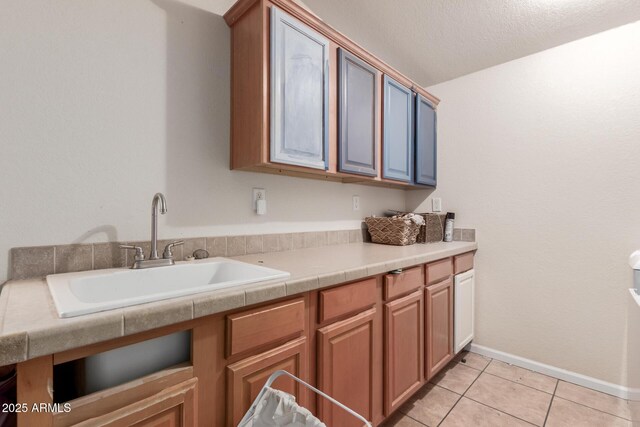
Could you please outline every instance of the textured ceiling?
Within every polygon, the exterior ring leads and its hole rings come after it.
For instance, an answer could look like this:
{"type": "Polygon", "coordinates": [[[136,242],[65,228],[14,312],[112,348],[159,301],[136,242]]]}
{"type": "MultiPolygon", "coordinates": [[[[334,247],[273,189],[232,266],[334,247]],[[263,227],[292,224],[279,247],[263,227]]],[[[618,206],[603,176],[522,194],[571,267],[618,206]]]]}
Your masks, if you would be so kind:
{"type": "Polygon", "coordinates": [[[428,86],[553,47],[640,19],[640,0],[373,0],[304,0],[309,7],[325,21],[424,86],[428,86]]]}
{"type": "MultiPolygon", "coordinates": [[[[303,0],[305,4],[327,23],[345,34],[420,84],[428,86],[553,47],[628,23],[640,20],[640,0],[303,0]]],[[[223,14],[234,0],[191,0],[192,2],[207,3],[210,10],[212,3],[219,9],[215,13],[223,14]]]]}

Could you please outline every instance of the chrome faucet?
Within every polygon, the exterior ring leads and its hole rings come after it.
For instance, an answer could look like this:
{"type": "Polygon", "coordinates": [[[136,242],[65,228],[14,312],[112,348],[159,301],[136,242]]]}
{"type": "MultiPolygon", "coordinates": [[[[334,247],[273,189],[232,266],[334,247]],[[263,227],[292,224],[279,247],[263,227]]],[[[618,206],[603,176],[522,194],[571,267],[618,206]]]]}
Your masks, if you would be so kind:
{"type": "Polygon", "coordinates": [[[149,258],[145,260],[145,256],[142,247],[131,245],[120,245],[120,249],[135,250],[134,262],[131,267],[133,269],[139,269],[174,265],[175,263],[173,256],[172,249],[176,246],[184,244],[182,240],[169,243],[164,250],[162,259],[158,257],[157,244],[157,221],[158,211],[163,215],[167,213],[166,200],[162,193],[156,193],[153,198],[152,203],[151,234],[151,246],[149,258]]]}
{"type": "Polygon", "coordinates": [[[166,203],[166,199],[162,193],[156,193],[153,198],[152,202],[151,241],[151,250],[149,258],[151,260],[155,260],[159,259],[157,251],[157,228],[158,206],[158,201],[160,204],[160,214],[166,214],[167,210],[166,203]]]}

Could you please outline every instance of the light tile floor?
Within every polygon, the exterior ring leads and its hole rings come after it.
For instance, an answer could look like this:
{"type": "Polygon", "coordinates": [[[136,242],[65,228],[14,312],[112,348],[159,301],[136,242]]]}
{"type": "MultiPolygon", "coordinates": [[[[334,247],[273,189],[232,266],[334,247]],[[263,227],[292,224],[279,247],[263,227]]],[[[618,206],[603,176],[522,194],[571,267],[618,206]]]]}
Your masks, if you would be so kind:
{"type": "Polygon", "coordinates": [[[463,352],[387,421],[384,427],[476,427],[544,426],[555,427],[616,427],[631,426],[631,412],[627,401],[609,395],[485,357],[475,353],[463,352]]]}

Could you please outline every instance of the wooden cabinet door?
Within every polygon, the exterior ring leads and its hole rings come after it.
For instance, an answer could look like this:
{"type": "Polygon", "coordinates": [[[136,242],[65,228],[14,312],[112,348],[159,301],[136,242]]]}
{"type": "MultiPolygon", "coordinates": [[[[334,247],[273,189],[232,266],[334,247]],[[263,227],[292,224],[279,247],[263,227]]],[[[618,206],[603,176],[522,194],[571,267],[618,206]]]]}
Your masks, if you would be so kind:
{"type": "Polygon", "coordinates": [[[424,353],[424,324],[423,291],[419,290],[407,296],[385,304],[384,309],[385,343],[384,347],[385,357],[385,382],[384,389],[385,393],[384,402],[386,417],[423,385],[424,353]]]}
{"type": "Polygon", "coordinates": [[[399,181],[410,182],[413,178],[414,152],[413,129],[413,92],[388,76],[384,76],[384,83],[383,140],[383,178],[391,179],[399,181]]]}
{"type": "MultiPolygon", "coordinates": [[[[373,308],[351,318],[329,325],[318,330],[318,388],[371,421],[374,416],[374,393],[379,392],[374,385],[375,365],[375,353],[377,347],[374,343],[379,335],[374,329],[374,318],[376,310],[373,308]]],[[[328,426],[361,426],[362,422],[322,397],[318,398],[319,417],[328,426]]]]}
{"type": "Polygon", "coordinates": [[[425,366],[426,378],[430,379],[450,361],[453,357],[453,280],[450,278],[441,282],[427,287],[425,292],[426,308],[426,364],[425,366]]]}
{"type": "Polygon", "coordinates": [[[378,81],[379,72],[371,66],[343,49],[339,49],[339,114],[338,119],[339,171],[363,175],[376,176],[378,172],[378,166],[379,136],[378,81]]]}
{"type": "Polygon", "coordinates": [[[271,125],[270,158],[272,162],[289,164],[320,169],[328,169],[328,148],[329,64],[329,41],[319,33],[272,5],[271,12],[271,125]]]}
{"type": "MultiPolygon", "coordinates": [[[[227,426],[236,426],[250,407],[271,374],[278,370],[284,370],[303,380],[308,382],[308,359],[307,342],[304,336],[274,349],[242,360],[227,367],[227,426]]],[[[274,382],[273,387],[296,396],[296,401],[305,407],[309,398],[306,388],[287,377],[282,376],[274,382]]]]}
{"type": "Polygon", "coordinates": [[[437,144],[436,121],[436,112],[434,106],[425,98],[421,95],[416,95],[416,114],[415,137],[415,183],[435,187],[437,180],[437,144]]]}
{"type": "Polygon", "coordinates": [[[194,427],[198,425],[197,418],[197,378],[193,378],[184,382],[168,388],[154,395],[107,414],[81,422],[75,426],[99,426],[103,427],[112,426],[163,427],[194,427]]]}

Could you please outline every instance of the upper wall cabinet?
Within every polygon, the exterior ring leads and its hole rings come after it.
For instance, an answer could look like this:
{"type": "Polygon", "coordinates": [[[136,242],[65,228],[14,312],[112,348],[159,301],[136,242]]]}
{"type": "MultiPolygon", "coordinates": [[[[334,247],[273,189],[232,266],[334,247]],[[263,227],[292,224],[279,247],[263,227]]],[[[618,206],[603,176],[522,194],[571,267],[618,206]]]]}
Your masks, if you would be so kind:
{"type": "Polygon", "coordinates": [[[415,183],[435,187],[437,180],[437,151],[436,112],[432,103],[420,94],[416,96],[415,154],[415,183]]]}
{"type": "Polygon", "coordinates": [[[330,26],[294,0],[238,0],[223,17],[231,28],[231,169],[270,173],[340,182],[359,183],[397,188],[408,188],[428,185],[430,174],[427,167],[415,159],[415,94],[419,94],[435,108],[439,100],[414,82],[330,26]],[[414,171],[421,167],[419,177],[414,171]]]}
{"type": "Polygon", "coordinates": [[[383,178],[408,182],[413,180],[414,149],[413,130],[413,91],[389,77],[384,76],[384,102],[383,125],[384,129],[383,150],[383,178]]]}
{"type": "Polygon", "coordinates": [[[380,124],[379,116],[378,97],[380,73],[374,68],[343,49],[339,49],[339,78],[338,82],[339,100],[338,127],[338,142],[339,170],[343,172],[374,176],[378,175],[379,130],[380,124]]]}
{"type": "Polygon", "coordinates": [[[320,169],[328,169],[328,116],[329,94],[329,41],[320,34],[273,6],[271,12],[271,135],[270,158],[271,162],[284,163],[320,169]]]}

